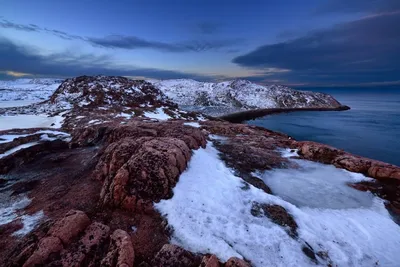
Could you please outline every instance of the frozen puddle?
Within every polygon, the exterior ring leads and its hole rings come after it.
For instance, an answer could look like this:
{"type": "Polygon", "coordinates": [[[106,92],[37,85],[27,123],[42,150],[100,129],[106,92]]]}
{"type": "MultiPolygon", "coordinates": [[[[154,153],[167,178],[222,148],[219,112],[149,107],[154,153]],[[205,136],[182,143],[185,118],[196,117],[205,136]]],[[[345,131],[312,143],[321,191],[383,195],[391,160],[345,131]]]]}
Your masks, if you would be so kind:
{"type": "Polygon", "coordinates": [[[18,128],[22,129],[31,128],[60,128],[64,119],[61,115],[52,117],[48,117],[47,115],[18,115],[16,116],[0,116],[0,130],[4,130],[18,128]]]}
{"type": "Polygon", "coordinates": [[[371,207],[373,204],[374,194],[358,191],[348,186],[347,183],[352,183],[361,181],[370,180],[361,174],[349,172],[345,170],[336,168],[331,165],[326,165],[314,162],[302,160],[298,160],[290,159],[300,167],[297,169],[277,169],[263,173],[261,177],[264,181],[271,189],[274,194],[279,196],[283,199],[299,207],[326,208],[339,209],[348,208],[371,207]]]}
{"type": "MultiPolygon", "coordinates": [[[[346,203],[322,200],[322,204],[309,205],[299,197],[290,193],[280,196],[269,195],[251,185],[249,190],[243,190],[243,182],[219,159],[217,151],[209,141],[206,149],[195,150],[188,168],[182,175],[174,190],[174,197],[154,205],[163,214],[174,229],[171,242],[195,252],[214,253],[223,261],[233,256],[249,259],[256,267],[273,266],[316,266],[302,251],[302,247],[306,241],[316,251],[326,252],[332,262],[317,257],[320,266],[326,266],[330,263],[334,266],[392,266],[397,266],[400,261],[400,227],[394,223],[384,206],[383,201],[368,194],[365,198],[359,195],[352,200],[349,192],[336,191],[329,196],[335,198],[344,197],[351,200],[353,208],[348,208],[346,203]],[[298,225],[298,239],[291,238],[283,228],[264,217],[253,217],[250,212],[253,201],[261,203],[276,204],[285,208],[294,218],[298,225]]],[[[309,183],[316,183],[314,189],[329,191],[322,188],[326,184],[299,177],[304,181],[293,186],[291,180],[280,186],[292,188],[288,191],[302,191],[307,195],[309,183]]],[[[310,166],[306,164],[297,172],[287,174],[274,173],[277,177],[303,174],[307,173],[312,176],[320,174],[320,165],[310,166]]],[[[343,173],[331,177],[331,169],[322,169],[325,176],[335,179],[342,174],[346,178],[338,177],[344,181],[361,178],[343,173]]],[[[340,182],[334,182],[330,189],[340,182]]],[[[320,193],[314,197],[321,197],[320,193]]],[[[314,202],[318,199],[311,198],[314,202]]]]}

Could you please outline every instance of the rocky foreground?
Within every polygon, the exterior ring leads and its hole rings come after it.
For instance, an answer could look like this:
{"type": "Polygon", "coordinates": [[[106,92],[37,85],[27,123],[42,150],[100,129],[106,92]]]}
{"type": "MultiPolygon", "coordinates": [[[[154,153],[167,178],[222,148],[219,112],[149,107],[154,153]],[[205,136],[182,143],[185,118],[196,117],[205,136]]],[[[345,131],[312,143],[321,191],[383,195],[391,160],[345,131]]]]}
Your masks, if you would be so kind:
{"type": "MultiPolygon", "coordinates": [[[[121,78],[80,77],[65,81],[48,101],[27,107],[1,110],[2,114],[38,114],[44,112],[62,118],[61,129],[41,128],[19,129],[0,131],[0,196],[9,206],[0,212],[8,221],[0,226],[0,266],[208,266],[269,266],[255,258],[247,258],[246,250],[227,240],[228,235],[220,237],[229,249],[222,253],[197,248],[184,240],[178,241],[180,229],[173,224],[173,218],[160,214],[165,201],[180,196],[175,190],[188,170],[196,167],[193,158],[198,158],[200,151],[216,150],[223,165],[203,172],[218,181],[221,171],[230,170],[241,187],[237,190],[258,194],[262,200],[252,200],[245,205],[250,208],[246,212],[262,225],[272,225],[281,238],[299,247],[299,251],[292,263],[308,261],[310,265],[332,266],[341,265],[336,251],[323,243],[316,245],[303,232],[303,225],[294,206],[280,201],[265,201],[274,198],[274,192],[257,174],[264,171],[294,169],[301,167],[281,151],[289,151],[295,158],[318,162],[364,175],[373,179],[347,184],[357,190],[370,191],[384,201],[393,218],[400,214],[400,167],[360,157],[332,147],[312,142],[298,142],[289,136],[258,127],[207,118],[200,114],[183,112],[162,93],[145,81],[133,81],[121,78]]],[[[355,266],[377,261],[373,255],[365,255],[360,251],[359,263],[350,260],[344,265],[355,266]]],[[[210,193],[208,201],[213,201],[212,189],[201,182],[199,175],[196,191],[210,193]]],[[[283,263],[286,259],[277,252],[269,256],[283,263]]],[[[179,203],[189,209],[193,204],[179,203]]],[[[183,209],[181,221],[187,219],[183,209]]],[[[256,243],[258,238],[255,234],[251,239],[256,243]]],[[[190,218],[198,222],[205,218],[190,218]]],[[[348,246],[338,241],[339,247],[348,246]]],[[[229,196],[232,192],[220,192],[229,196]]]]}

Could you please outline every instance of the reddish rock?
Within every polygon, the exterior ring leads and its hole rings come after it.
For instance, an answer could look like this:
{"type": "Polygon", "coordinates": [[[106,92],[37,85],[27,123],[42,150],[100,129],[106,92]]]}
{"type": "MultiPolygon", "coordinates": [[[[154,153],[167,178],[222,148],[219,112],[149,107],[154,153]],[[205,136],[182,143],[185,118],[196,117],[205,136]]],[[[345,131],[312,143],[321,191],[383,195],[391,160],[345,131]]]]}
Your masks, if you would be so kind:
{"type": "Polygon", "coordinates": [[[109,227],[103,224],[96,222],[94,222],[86,229],[84,235],[79,241],[80,246],[77,251],[70,252],[63,256],[62,263],[63,266],[76,267],[82,266],[82,264],[86,259],[86,263],[90,261],[87,256],[89,253],[94,254],[94,250],[98,249],[108,236],[110,229],[109,227]]]}
{"type": "Polygon", "coordinates": [[[201,262],[201,258],[198,256],[175,245],[169,244],[165,244],[162,248],[156,255],[152,263],[152,266],[157,267],[198,267],[201,262]]]}
{"type": "Polygon", "coordinates": [[[220,265],[220,263],[218,259],[215,255],[207,255],[203,257],[201,263],[199,267],[219,267],[220,265]]]}
{"type": "Polygon", "coordinates": [[[69,244],[73,238],[77,236],[79,233],[83,232],[90,223],[90,219],[84,212],[76,210],[70,210],[65,216],[65,217],[55,223],[50,229],[48,233],[50,235],[59,238],[63,243],[65,245],[69,244]]]}
{"type": "Polygon", "coordinates": [[[31,267],[44,264],[49,257],[52,253],[57,253],[63,249],[63,246],[61,240],[57,237],[53,236],[49,236],[44,238],[39,242],[39,243],[37,248],[29,258],[23,265],[23,267],[31,267]]]}
{"type": "Polygon", "coordinates": [[[304,158],[309,160],[318,161],[327,164],[332,164],[339,168],[342,168],[354,172],[362,173],[370,177],[377,179],[395,179],[400,180],[400,167],[378,161],[356,156],[329,146],[313,142],[307,142],[300,142],[293,144],[299,148],[299,154],[304,158]]]}
{"type": "Polygon", "coordinates": [[[251,214],[254,216],[258,217],[265,216],[269,218],[275,223],[283,227],[285,227],[289,228],[287,232],[291,236],[295,238],[296,236],[297,238],[297,230],[298,226],[294,219],[293,218],[286,210],[286,209],[278,205],[261,204],[256,202],[254,202],[251,209],[251,214]]]}
{"type": "Polygon", "coordinates": [[[245,261],[236,257],[231,257],[225,264],[224,266],[227,267],[251,267],[251,265],[245,261]]]}
{"type": "Polygon", "coordinates": [[[132,244],[131,239],[128,233],[122,230],[116,230],[111,236],[111,241],[110,248],[108,253],[101,263],[102,266],[131,267],[133,267],[135,257],[134,250],[132,244]]]}

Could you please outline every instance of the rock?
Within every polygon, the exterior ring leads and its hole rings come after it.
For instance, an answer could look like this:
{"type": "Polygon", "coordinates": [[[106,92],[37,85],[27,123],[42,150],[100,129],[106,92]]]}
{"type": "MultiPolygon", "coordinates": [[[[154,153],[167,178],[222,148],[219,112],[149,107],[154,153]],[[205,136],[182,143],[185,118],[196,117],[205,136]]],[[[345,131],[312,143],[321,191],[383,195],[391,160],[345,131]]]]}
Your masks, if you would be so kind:
{"type": "Polygon", "coordinates": [[[254,176],[247,176],[245,175],[241,177],[244,180],[248,183],[252,185],[257,188],[261,189],[262,190],[266,193],[268,194],[272,194],[272,192],[271,190],[261,179],[254,176]]]}
{"type": "Polygon", "coordinates": [[[203,257],[201,263],[199,267],[219,267],[220,265],[220,263],[218,259],[215,255],[207,255],[203,257]]]}
{"type": "Polygon", "coordinates": [[[129,267],[133,267],[135,257],[134,250],[132,245],[131,238],[128,233],[122,230],[116,230],[111,236],[110,248],[108,253],[101,263],[101,266],[129,267]]]}
{"type": "Polygon", "coordinates": [[[251,267],[251,265],[245,261],[236,257],[231,257],[225,264],[224,266],[227,267],[251,267]]]}
{"type": "Polygon", "coordinates": [[[318,161],[327,164],[332,164],[339,168],[342,168],[352,172],[361,173],[376,179],[395,179],[400,180],[400,167],[378,161],[356,156],[335,148],[325,145],[313,142],[307,142],[298,142],[293,145],[299,148],[299,154],[304,158],[309,160],[318,161]]]}
{"type": "Polygon", "coordinates": [[[199,267],[202,259],[198,256],[179,247],[175,245],[169,244],[165,244],[162,248],[156,255],[152,263],[152,266],[175,267],[199,267]]]}
{"type": "Polygon", "coordinates": [[[39,242],[38,247],[24,264],[23,267],[31,267],[44,264],[46,260],[50,257],[51,254],[56,253],[62,250],[63,246],[61,240],[57,237],[53,236],[49,236],[44,238],[39,242]]]}
{"type": "Polygon", "coordinates": [[[297,237],[297,230],[298,226],[294,219],[293,218],[286,210],[286,209],[278,205],[261,204],[256,202],[254,202],[251,209],[251,214],[254,216],[258,217],[265,216],[269,218],[275,223],[283,227],[287,227],[288,229],[287,230],[288,234],[294,238],[297,237]]]}
{"type": "Polygon", "coordinates": [[[63,266],[76,267],[82,266],[83,261],[90,262],[90,259],[87,259],[88,254],[95,254],[95,250],[98,249],[108,236],[110,229],[109,227],[103,224],[95,222],[86,228],[83,237],[79,241],[80,246],[79,246],[77,251],[70,252],[63,256],[61,261],[63,266]]]}
{"type": "Polygon", "coordinates": [[[49,230],[48,235],[54,236],[59,238],[62,242],[65,245],[69,244],[73,238],[77,236],[79,233],[83,232],[90,223],[90,219],[84,212],[76,210],[70,210],[65,216],[65,217],[55,223],[49,230]]]}
{"type": "Polygon", "coordinates": [[[11,186],[13,191],[12,196],[18,195],[30,191],[37,186],[41,182],[38,180],[30,180],[32,181],[27,181],[19,182],[11,186]]]}

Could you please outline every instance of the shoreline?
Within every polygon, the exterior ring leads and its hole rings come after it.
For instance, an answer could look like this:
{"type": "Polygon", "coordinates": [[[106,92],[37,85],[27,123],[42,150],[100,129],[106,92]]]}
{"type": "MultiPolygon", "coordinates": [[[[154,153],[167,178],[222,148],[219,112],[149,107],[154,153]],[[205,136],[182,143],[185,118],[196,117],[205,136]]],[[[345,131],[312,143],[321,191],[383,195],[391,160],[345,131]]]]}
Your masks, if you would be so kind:
{"type": "Polygon", "coordinates": [[[274,108],[260,109],[256,109],[238,112],[233,113],[217,117],[216,118],[224,120],[233,123],[241,123],[245,121],[251,120],[268,115],[278,114],[282,113],[286,113],[302,111],[344,111],[352,109],[349,106],[344,105],[334,108],[274,108]]]}

